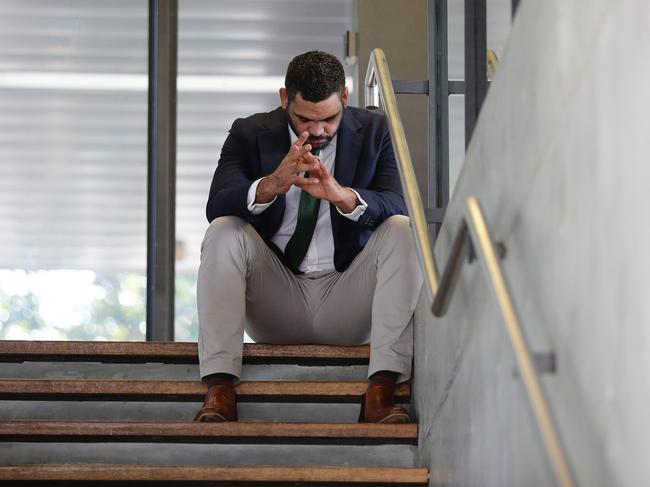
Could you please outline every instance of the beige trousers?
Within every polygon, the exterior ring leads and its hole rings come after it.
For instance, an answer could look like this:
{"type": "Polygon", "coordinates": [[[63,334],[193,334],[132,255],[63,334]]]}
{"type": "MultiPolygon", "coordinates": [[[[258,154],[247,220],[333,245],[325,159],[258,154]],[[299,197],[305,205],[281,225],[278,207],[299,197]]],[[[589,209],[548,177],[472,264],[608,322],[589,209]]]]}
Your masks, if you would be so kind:
{"type": "Polygon", "coordinates": [[[241,376],[243,337],[244,329],[257,343],[356,345],[370,343],[371,352],[368,376],[381,369],[400,373],[400,381],[407,380],[411,373],[413,342],[412,317],[422,284],[422,280],[407,216],[392,216],[378,227],[364,248],[344,272],[327,271],[296,275],[286,268],[250,224],[237,217],[221,217],[213,220],[206,233],[201,250],[201,261],[198,278],[199,348],[200,371],[201,377],[218,372],[241,376]]]}

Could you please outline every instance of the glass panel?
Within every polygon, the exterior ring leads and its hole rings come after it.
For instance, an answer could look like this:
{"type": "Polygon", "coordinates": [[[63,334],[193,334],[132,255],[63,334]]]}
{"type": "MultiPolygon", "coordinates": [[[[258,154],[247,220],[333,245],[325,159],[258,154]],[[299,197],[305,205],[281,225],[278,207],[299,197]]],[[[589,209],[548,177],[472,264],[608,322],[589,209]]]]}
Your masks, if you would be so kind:
{"type": "MultiPolygon", "coordinates": [[[[465,126],[464,95],[452,95],[449,99],[449,138],[450,191],[452,194],[465,156],[465,126]]],[[[448,60],[449,80],[464,80],[464,0],[448,0],[448,60]]],[[[487,32],[487,48],[494,50],[498,57],[501,58],[511,26],[511,0],[486,0],[487,32]]]]}
{"type": "Polygon", "coordinates": [[[450,180],[449,182],[450,194],[453,193],[465,156],[465,100],[463,95],[453,95],[449,97],[449,174],[450,180]]]}
{"type": "Polygon", "coordinates": [[[145,334],[147,117],[147,0],[69,0],[53,2],[46,0],[0,0],[0,339],[142,340],[145,334]]]}
{"type": "Polygon", "coordinates": [[[464,0],[448,0],[448,73],[449,79],[458,80],[464,80],[464,0]]]}
{"type": "MultiPolygon", "coordinates": [[[[449,180],[450,196],[452,194],[465,157],[465,126],[464,95],[450,95],[449,100],[449,166],[450,182],[449,180]]],[[[448,75],[450,80],[464,80],[464,0],[448,0],[448,75]]]]}
{"type": "MultiPolygon", "coordinates": [[[[302,0],[233,1],[185,0],[179,3],[179,48],[177,172],[177,213],[176,222],[178,245],[176,269],[176,317],[175,336],[177,341],[196,340],[198,327],[196,312],[196,276],[199,264],[200,245],[207,225],[205,209],[209,188],[223,142],[232,123],[237,118],[273,109],[279,105],[278,89],[282,86],[287,64],[296,54],[313,49],[321,49],[342,57],[344,31],[352,30],[355,0],[333,0],[326,2],[306,2],[302,0]]],[[[345,66],[349,76],[354,76],[356,66],[345,66]]]]}

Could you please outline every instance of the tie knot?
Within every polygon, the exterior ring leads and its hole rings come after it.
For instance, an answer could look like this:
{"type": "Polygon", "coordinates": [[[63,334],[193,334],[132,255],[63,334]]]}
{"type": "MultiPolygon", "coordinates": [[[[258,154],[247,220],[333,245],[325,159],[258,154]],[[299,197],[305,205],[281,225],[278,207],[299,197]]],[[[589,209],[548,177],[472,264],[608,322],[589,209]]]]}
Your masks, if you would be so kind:
{"type": "Polygon", "coordinates": [[[320,148],[318,147],[312,147],[311,151],[310,151],[312,155],[318,157],[320,153],[320,148]]]}

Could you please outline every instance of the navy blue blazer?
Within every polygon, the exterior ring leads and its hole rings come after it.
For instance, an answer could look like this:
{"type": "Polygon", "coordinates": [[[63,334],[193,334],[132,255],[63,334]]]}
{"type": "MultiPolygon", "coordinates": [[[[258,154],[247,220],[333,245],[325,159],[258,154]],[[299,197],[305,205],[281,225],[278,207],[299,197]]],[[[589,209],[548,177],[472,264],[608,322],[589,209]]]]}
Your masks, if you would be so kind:
{"type": "MultiPolygon", "coordinates": [[[[334,205],[330,206],[331,218],[335,249],[334,262],[336,270],[344,271],[368,241],[374,229],[390,216],[398,214],[407,215],[401,185],[385,117],[380,114],[349,106],[344,112],[338,131],[334,176],[341,185],[355,189],[369,206],[357,223],[339,214],[334,205]]],[[[224,143],[210,189],[206,212],[209,221],[221,216],[236,216],[250,222],[263,239],[286,264],[283,254],[270,240],[281,224],[285,208],[285,195],[279,195],[271,206],[259,215],[252,215],[247,208],[247,193],[252,182],[273,172],[284,158],[290,147],[288,120],[285,110],[280,107],[271,112],[256,114],[244,119],[235,120],[224,143]]]]}

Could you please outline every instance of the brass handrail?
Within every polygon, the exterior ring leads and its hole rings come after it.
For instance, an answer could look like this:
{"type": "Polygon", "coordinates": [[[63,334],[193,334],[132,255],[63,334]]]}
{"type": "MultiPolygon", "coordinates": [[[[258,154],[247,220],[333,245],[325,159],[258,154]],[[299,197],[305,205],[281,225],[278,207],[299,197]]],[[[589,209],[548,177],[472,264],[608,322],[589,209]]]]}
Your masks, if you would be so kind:
{"type": "Polygon", "coordinates": [[[417,182],[397,105],[386,58],[383,50],[376,48],[371,53],[365,80],[366,92],[366,107],[380,108],[380,103],[387,117],[388,125],[393,147],[397,161],[402,185],[406,193],[406,202],[415,238],[415,242],[422,267],[424,271],[424,278],[427,288],[432,295],[436,295],[438,288],[438,273],[433,256],[424,209],[419,194],[417,182]]]}
{"type": "Polygon", "coordinates": [[[486,54],[487,58],[487,62],[488,80],[491,81],[494,77],[498,68],[499,63],[499,59],[494,50],[488,49],[486,54]]]}
{"type": "Polygon", "coordinates": [[[439,282],[438,270],[430,241],[422,203],[396,102],[386,58],[382,50],[377,48],[372,51],[365,80],[366,90],[366,106],[382,107],[386,115],[406,200],[419,259],[424,273],[424,279],[433,301],[432,310],[436,316],[443,316],[451,299],[462,265],[463,256],[467,255],[466,249],[472,243],[476,244],[484,271],[495,293],[515,355],[517,364],[550,462],[558,484],[564,487],[573,487],[575,483],[550,410],[543,391],[526,338],[511,297],[498,256],[479,203],[475,197],[469,197],[466,201],[467,208],[453,243],[451,253],[439,282]]]}
{"type": "Polygon", "coordinates": [[[482,259],[480,259],[493,287],[514,350],[517,363],[545,446],[559,485],[566,487],[573,487],[574,481],[563,448],[539,379],[523,329],[521,325],[492,239],[489,232],[480,204],[475,197],[468,197],[467,202],[467,214],[472,241],[477,242],[482,259]]]}

